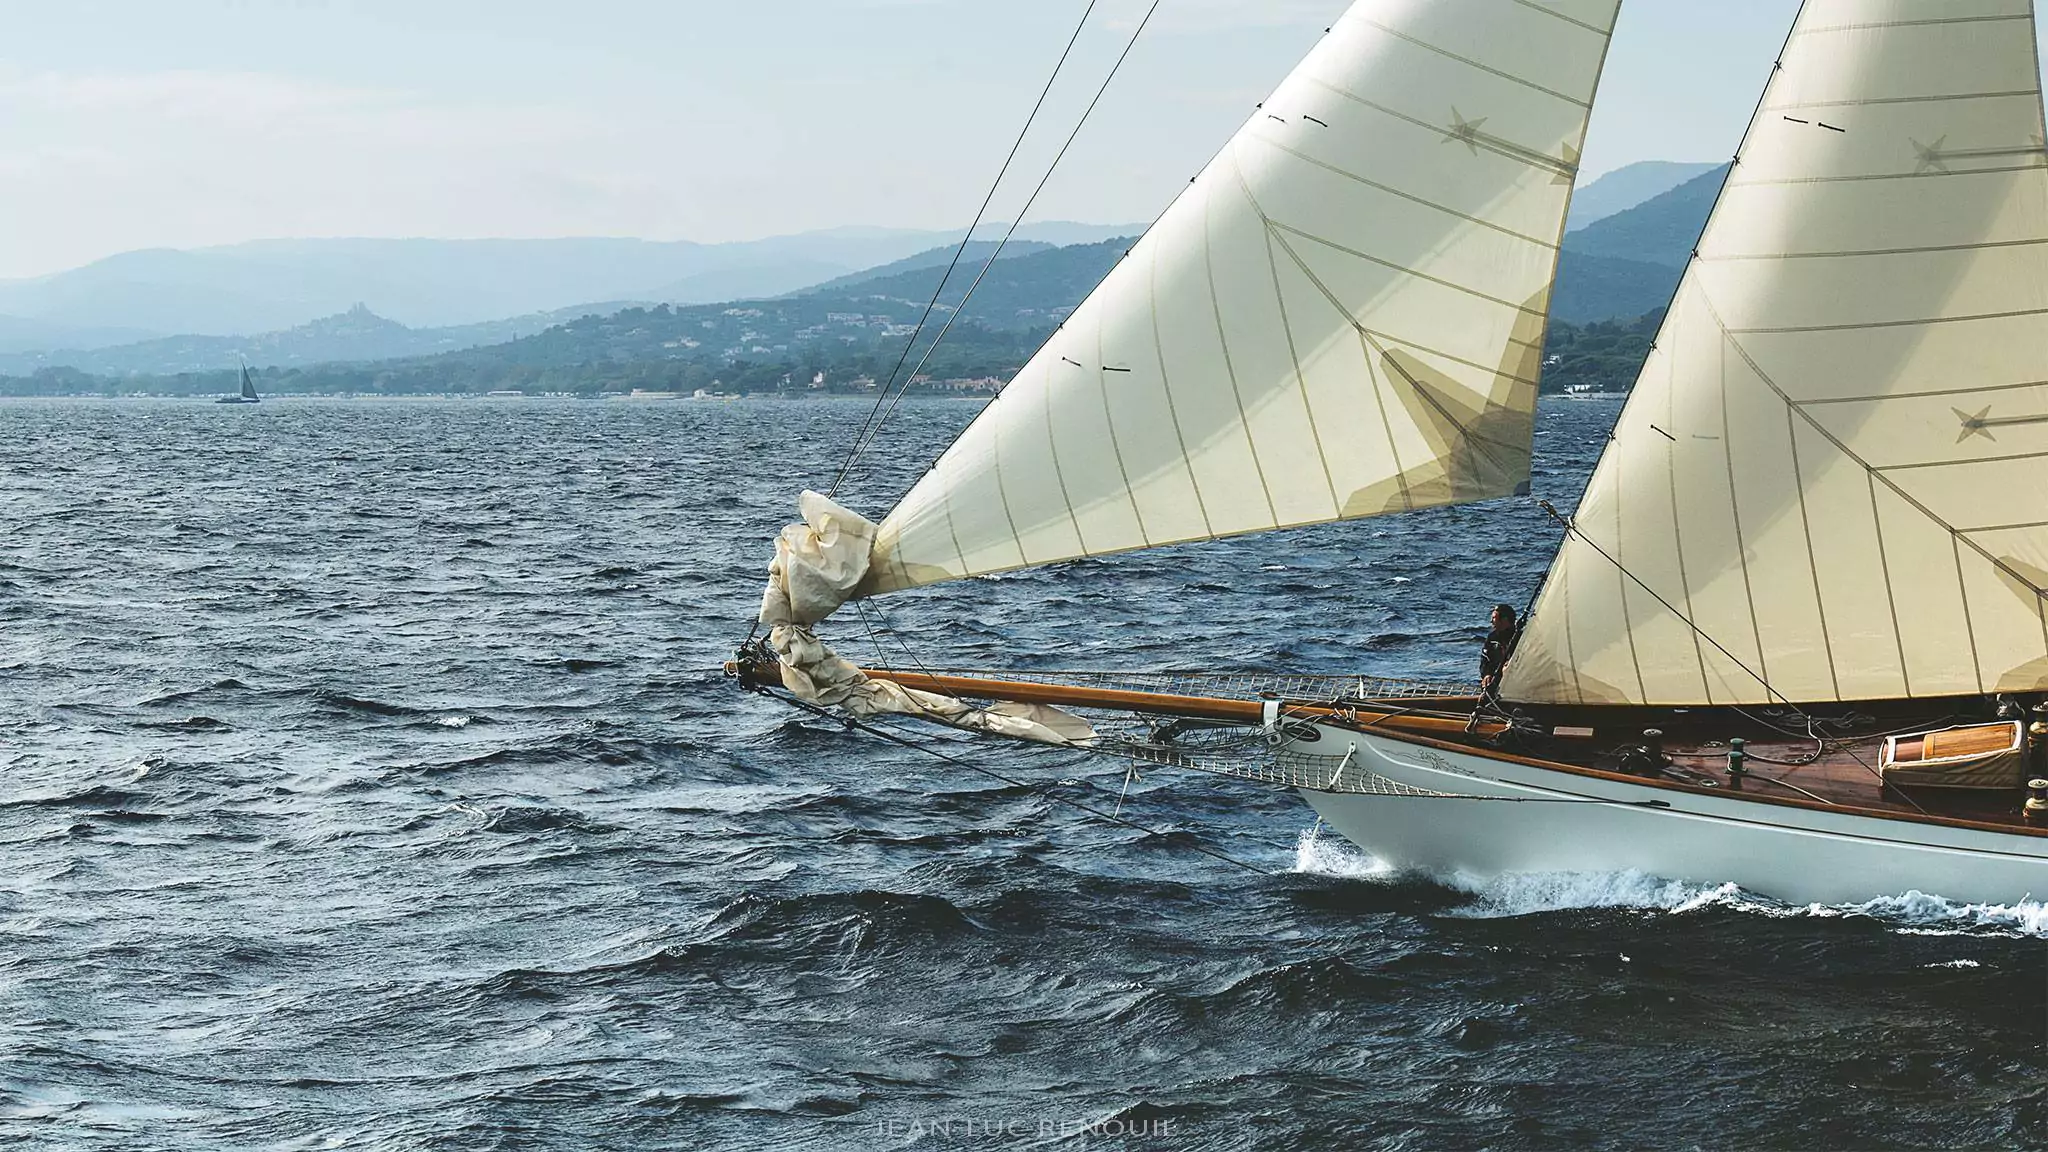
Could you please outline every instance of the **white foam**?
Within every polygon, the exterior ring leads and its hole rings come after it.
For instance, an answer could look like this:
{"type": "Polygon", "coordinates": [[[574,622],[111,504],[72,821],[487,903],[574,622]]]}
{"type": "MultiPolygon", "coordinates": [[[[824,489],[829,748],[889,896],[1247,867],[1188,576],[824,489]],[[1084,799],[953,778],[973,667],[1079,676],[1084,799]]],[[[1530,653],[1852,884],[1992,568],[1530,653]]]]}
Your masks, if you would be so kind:
{"type": "Polygon", "coordinates": [[[1901,924],[1899,931],[1911,934],[1942,935],[1988,933],[2048,937],[2048,905],[2040,901],[2028,900],[2008,905],[1959,903],[1911,890],[1902,896],[1886,897],[1841,908],[1844,913],[1867,915],[1901,924]]]}
{"type": "Polygon", "coordinates": [[[1453,914],[1478,918],[1508,917],[1563,910],[1599,908],[1631,908],[1655,911],[1683,912],[1740,901],[1740,890],[1732,884],[1710,886],[1667,880],[1630,870],[1611,872],[1558,873],[1512,873],[1482,880],[1463,876],[1451,878],[1451,886],[1473,894],[1479,899],[1453,914]]]}
{"type": "Polygon", "coordinates": [[[1384,863],[1335,835],[1323,836],[1323,825],[1318,824],[1302,831],[1298,839],[1293,872],[1334,877],[1344,879],[1379,879],[1391,875],[1392,869],[1384,863]]]}
{"type": "Polygon", "coordinates": [[[453,728],[460,728],[468,726],[472,721],[472,717],[468,715],[455,715],[438,719],[436,723],[441,726],[453,728]]]}
{"type": "Polygon", "coordinates": [[[1859,903],[1789,905],[1743,890],[1731,882],[1714,885],[1665,880],[1631,870],[1613,872],[1508,874],[1485,879],[1453,877],[1450,886],[1472,893],[1478,900],[1452,914],[1486,919],[1574,909],[1629,908],[1680,915],[1711,908],[1764,916],[1826,918],[1864,916],[1885,922],[1900,934],[1929,935],[1995,934],[2048,937],[2048,905],[2032,900],[2010,905],[1964,904],[1914,891],[1859,903]]]}

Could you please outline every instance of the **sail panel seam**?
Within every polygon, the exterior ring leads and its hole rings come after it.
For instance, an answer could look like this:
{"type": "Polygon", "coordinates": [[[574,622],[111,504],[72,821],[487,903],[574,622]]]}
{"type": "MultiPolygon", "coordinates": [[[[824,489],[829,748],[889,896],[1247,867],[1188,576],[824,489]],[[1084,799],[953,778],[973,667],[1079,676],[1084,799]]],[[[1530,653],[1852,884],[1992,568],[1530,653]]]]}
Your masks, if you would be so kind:
{"type": "Polygon", "coordinates": [[[1440,277],[1349,247],[1282,222],[1268,220],[1269,225],[1274,229],[1287,232],[1331,249],[1403,274],[1535,317],[1545,316],[1546,309],[1531,308],[1462,284],[1440,277]]]}
{"type": "Polygon", "coordinates": [[[1412,511],[1417,507],[1407,479],[1406,468],[1402,461],[1386,403],[1385,390],[1390,384],[1384,383],[1369,341],[1363,329],[1354,325],[1354,331],[1358,337],[1361,356],[1365,364],[1371,386],[1371,391],[1387,441],[1390,456],[1394,465],[1394,478],[1406,510],[1412,511]]]}
{"type": "MultiPolygon", "coordinates": [[[[1498,137],[1474,133],[1465,142],[1503,158],[1515,161],[1528,167],[1567,177],[1575,176],[1578,167],[1571,160],[1551,156],[1536,149],[1526,147],[1498,137]]],[[[1454,130],[1404,113],[1316,77],[1305,77],[1308,81],[1340,97],[1398,120],[1448,138],[1457,138],[1454,130]]]]}
{"type": "MultiPolygon", "coordinates": [[[[996,478],[999,499],[1020,561],[1029,563],[1023,547],[1023,536],[1017,525],[1007,487],[1007,478],[1002,466],[1002,419],[991,419],[992,452],[993,466],[996,478]]],[[[999,395],[990,405],[1000,403],[1003,397],[999,395]]],[[[963,556],[963,572],[965,569],[965,561],[963,556]]]]}
{"type": "Polygon", "coordinates": [[[1810,576],[1812,580],[1816,612],[1831,684],[1836,700],[1842,699],[1839,672],[1833,650],[1820,578],[1817,554],[1814,548],[1806,486],[1798,448],[1798,425],[1793,407],[1788,403],[1785,408],[1790,456],[1798,498],[1802,530],[1804,537],[1810,576]]]}
{"type": "Polygon", "coordinates": [[[1854,31],[1864,31],[1903,28],[1930,27],[2023,20],[2032,21],[2031,13],[1993,14],[1970,16],[1930,18],[1914,20],[1880,21],[1824,26],[1794,30],[1794,39],[1804,36],[1854,31]]]}
{"type": "Polygon", "coordinates": [[[1398,31],[1364,16],[1355,16],[1347,11],[1345,19],[1354,19],[1393,37],[1440,56],[1537,92],[1553,97],[1578,107],[1590,110],[1590,100],[1580,99],[1504,70],[1499,69],[1398,31]]]}
{"type": "Polygon", "coordinates": [[[1750,549],[1742,524],[1736,470],[1733,459],[1733,428],[1729,418],[1728,389],[1727,336],[1717,332],[1716,342],[1719,373],[1722,426],[1722,452],[1727,469],[1732,522],[1736,536],[1737,552],[1760,673],[1765,679],[1769,679],[1768,655],[1763,642],[1748,559],[1750,549]]]}
{"type": "Polygon", "coordinates": [[[1174,431],[1180,454],[1205,532],[1213,535],[1213,528],[1177,410],[1162,337],[1160,333],[1157,280],[1158,266],[1157,253],[1149,253],[1148,282],[1148,311],[1150,315],[1155,354],[1158,360],[1162,390],[1166,403],[1169,421],[1174,431]]]}
{"type": "MultiPolygon", "coordinates": [[[[1211,237],[1213,197],[1205,197],[1203,204],[1204,217],[1203,250],[1208,292],[1217,333],[1221,358],[1239,414],[1239,426],[1243,431],[1247,448],[1271,521],[1278,522],[1277,507],[1260,458],[1257,443],[1252,433],[1250,420],[1229,348],[1229,339],[1217,290],[1211,237]]],[[[1235,151],[1227,148],[1219,162],[1226,160],[1235,166],[1235,151]]]]}
{"type": "Polygon", "coordinates": [[[1873,528],[1889,612],[1894,631],[1901,678],[1905,697],[1912,697],[1911,677],[1903,642],[1903,633],[1899,618],[1896,595],[1889,569],[1889,557],[1884,535],[1881,509],[1878,502],[1875,472],[1866,471],[1866,479],[1873,521],[1873,528]]]}
{"type": "MultiPolygon", "coordinates": [[[[1924,171],[1801,177],[1793,178],[1731,181],[1726,188],[1773,187],[1833,183],[1871,182],[1910,179],[1958,178],[1968,176],[1997,175],[2039,170],[2048,166],[2048,158],[2037,158],[2034,162],[2000,167],[1947,170],[1932,169],[1924,171]]],[[[2016,149],[2000,150],[2000,155],[2022,155],[2039,152],[2038,148],[2016,149]]]]}
{"type": "Polygon", "coordinates": [[[1108,371],[1103,340],[1103,327],[1098,324],[1095,374],[1097,387],[1102,403],[1105,430],[1108,435],[1120,478],[1137,527],[1140,540],[1149,546],[1150,536],[1127,469],[1109,396],[1108,383],[1108,371]]]}
{"type": "MultiPolygon", "coordinates": [[[[1683,618],[1688,621],[1696,620],[1698,615],[1692,603],[1683,525],[1678,494],[1678,440],[1670,437],[1662,446],[1666,453],[1667,488],[1671,512],[1671,535],[1680,588],[1680,598],[1684,605],[1683,618]]],[[[1700,629],[1692,628],[1690,634],[1703,697],[1710,704],[1714,703],[1714,695],[1700,640],[1700,629]]],[[[1674,384],[1667,378],[1663,393],[1666,404],[1665,423],[1677,427],[1674,384]]],[[[1682,329],[1672,332],[1672,349],[1664,359],[1674,376],[1678,368],[1676,350],[1682,329]]]]}
{"type": "Polygon", "coordinates": [[[1597,25],[1583,21],[1558,10],[1527,0],[1512,0],[1517,4],[1532,11],[1556,18],[1561,21],[1604,37],[1611,35],[1611,28],[1602,28],[1597,25]]]}
{"type": "Polygon", "coordinates": [[[1343,505],[1337,494],[1333,477],[1309,395],[1273,252],[1274,241],[1273,222],[1265,212],[1240,172],[1240,182],[1248,201],[1261,220],[1270,278],[1281,325],[1287,346],[1297,392],[1330,499],[1333,518],[1341,518],[1343,505]]]}
{"type": "Polygon", "coordinates": [[[1882,106],[1969,100],[2032,97],[2039,95],[2039,88],[1963,93],[1928,94],[1888,97],[1875,97],[1852,100],[1835,100],[1792,102],[1767,106],[1764,111],[1775,112],[1829,108],[1882,106]]]}
{"type": "Polygon", "coordinates": [[[1849,250],[1805,252],[1701,254],[1696,258],[1707,263],[1750,261],[1850,258],[1991,250],[2048,244],[2048,237],[2015,240],[1979,242],[1966,244],[1930,245],[1883,249],[1849,250]]]}
{"type": "Polygon", "coordinates": [[[1265,135],[1254,136],[1258,141],[1307,163],[1376,190],[1480,226],[1508,237],[1548,249],[1558,249],[1558,245],[1467,213],[1416,194],[1407,192],[1370,179],[1328,162],[1318,159],[1265,135]]]}
{"type": "MultiPolygon", "coordinates": [[[[1048,439],[1048,450],[1056,482],[1075,534],[1081,556],[1091,555],[1075,508],[1064,475],[1053,417],[1052,398],[1057,386],[1050,381],[1054,366],[1048,361],[1047,368],[1047,383],[1041,390],[1043,401],[1043,420],[1048,439]]],[[[1063,358],[1061,364],[1068,364],[1063,358]]]]}
{"type": "Polygon", "coordinates": [[[1797,406],[1805,406],[1841,403],[1863,403],[1895,400],[1979,394],[1989,392],[2048,387],[2048,379],[2013,383],[1874,395],[1843,397],[1823,397],[1791,400],[1797,406]]]}
{"type": "Polygon", "coordinates": [[[2037,521],[2008,524],[2004,524],[1967,528],[1956,528],[1957,532],[1963,534],[2024,530],[2043,528],[2048,528],[2048,521],[2037,521]]]}
{"type": "Polygon", "coordinates": [[[1885,465],[1864,465],[1874,472],[1887,472],[1933,468],[1958,467],[1990,463],[2000,463],[2048,457],[2048,451],[2033,452],[1955,460],[1927,461],[1885,465]]]}
{"type": "Polygon", "coordinates": [[[1838,331],[1853,331],[2018,318],[2048,314],[2048,307],[2003,312],[1897,320],[1825,325],[1737,328],[1725,329],[1732,336],[1770,334],[1790,334],[1838,331]]]}
{"type": "Polygon", "coordinates": [[[1984,673],[1975,634],[1967,587],[1960,551],[1962,535],[1951,529],[1951,544],[1958,586],[1959,599],[1964,617],[1965,633],[1969,637],[1973,672],[1976,678],[1979,692],[1984,692],[1984,673]]]}

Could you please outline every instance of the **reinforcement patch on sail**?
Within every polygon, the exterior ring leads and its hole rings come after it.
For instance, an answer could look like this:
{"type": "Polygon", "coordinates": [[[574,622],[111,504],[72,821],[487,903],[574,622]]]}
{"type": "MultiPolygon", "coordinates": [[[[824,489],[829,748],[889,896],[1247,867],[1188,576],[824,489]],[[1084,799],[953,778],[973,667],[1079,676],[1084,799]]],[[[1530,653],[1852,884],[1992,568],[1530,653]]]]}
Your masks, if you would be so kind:
{"type": "Polygon", "coordinates": [[[1503,687],[1517,701],[1672,704],[1851,700],[2048,689],[2048,160],[2029,0],[1807,0],[1692,262],[1545,584],[1503,687]]]}
{"type": "Polygon", "coordinates": [[[1549,294],[1573,178],[1617,0],[1360,0],[881,524],[866,594],[1061,560],[1512,494],[1527,482],[1530,432],[1549,294]]]}

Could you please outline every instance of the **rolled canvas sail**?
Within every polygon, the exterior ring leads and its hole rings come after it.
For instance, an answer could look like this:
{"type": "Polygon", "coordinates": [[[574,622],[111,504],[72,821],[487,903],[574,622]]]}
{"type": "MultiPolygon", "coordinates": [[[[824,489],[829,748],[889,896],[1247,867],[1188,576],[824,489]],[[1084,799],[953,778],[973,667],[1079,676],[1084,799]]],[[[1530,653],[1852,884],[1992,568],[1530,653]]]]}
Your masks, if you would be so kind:
{"type": "Polygon", "coordinates": [[[866,594],[1066,559],[1512,494],[1525,486],[1548,294],[1580,147],[1618,0],[1360,0],[881,525],[866,594]]]}
{"type": "Polygon", "coordinates": [[[1503,684],[1516,701],[1673,704],[1854,700],[2048,688],[2048,172],[2031,8],[2027,0],[1808,0],[1659,336],[1586,493],[1503,684]]]}

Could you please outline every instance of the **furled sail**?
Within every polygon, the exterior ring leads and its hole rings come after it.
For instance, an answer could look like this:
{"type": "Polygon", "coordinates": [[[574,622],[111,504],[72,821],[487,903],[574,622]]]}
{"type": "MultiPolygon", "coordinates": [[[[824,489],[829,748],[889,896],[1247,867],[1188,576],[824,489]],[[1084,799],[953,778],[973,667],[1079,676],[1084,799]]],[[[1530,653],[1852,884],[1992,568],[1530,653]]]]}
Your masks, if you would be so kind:
{"type": "Polygon", "coordinates": [[[1618,0],[1360,0],[883,522],[863,595],[1072,558],[1506,495],[1524,487],[1549,291],[1580,147],[1618,0]]]}
{"type": "Polygon", "coordinates": [[[1519,701],[1662,704],[1851,700],[2048,689],[2048,165],[2030,0],[1807,0],[1656,343],[1591,481],[1503,683],[1504,696],[1519,701]]]}

